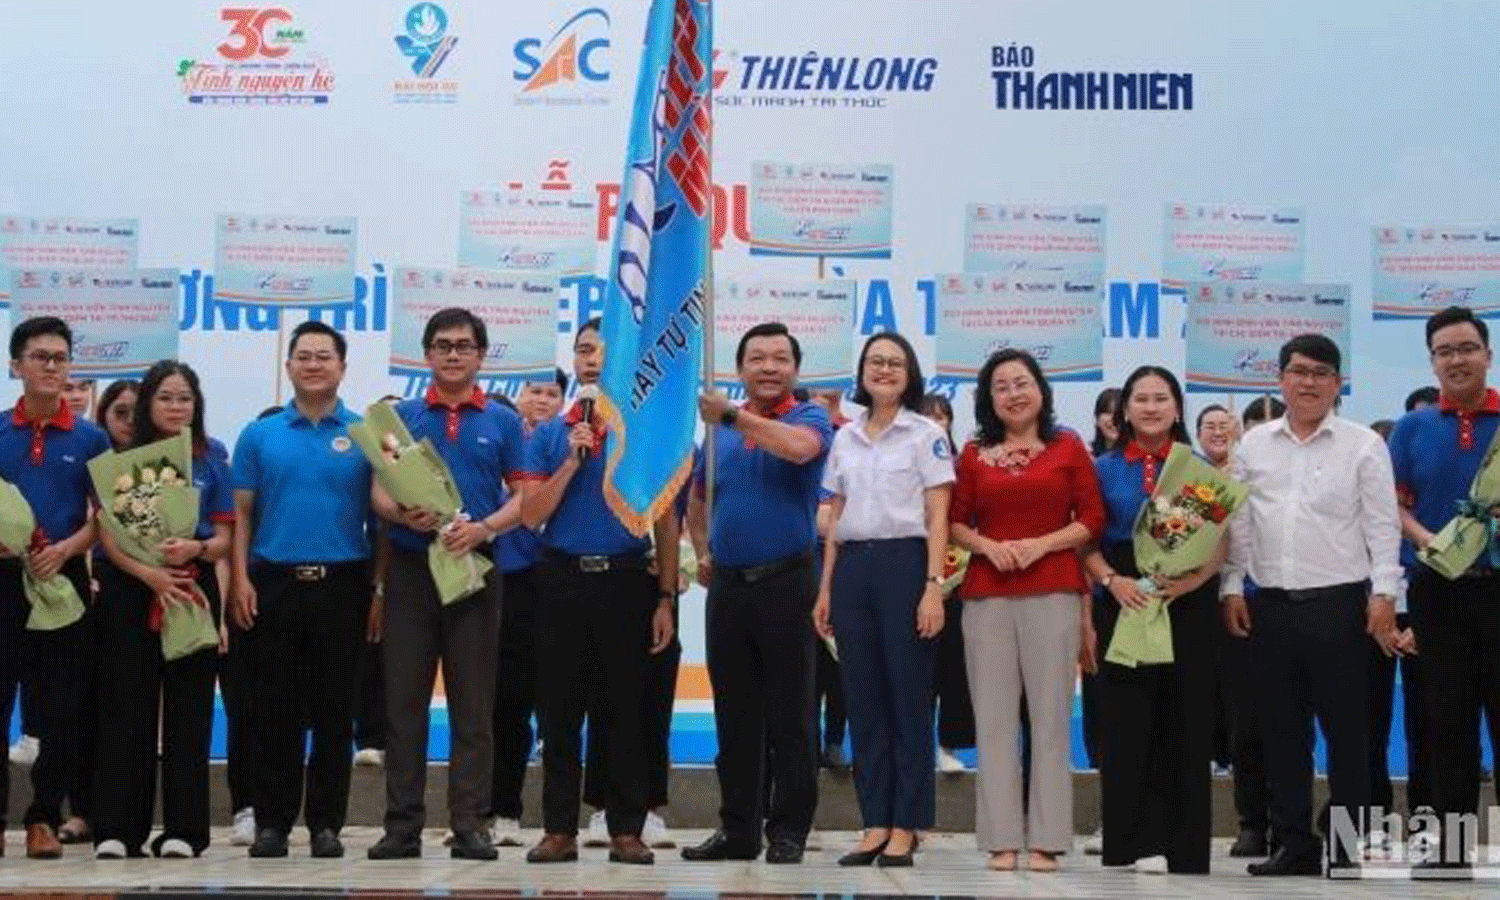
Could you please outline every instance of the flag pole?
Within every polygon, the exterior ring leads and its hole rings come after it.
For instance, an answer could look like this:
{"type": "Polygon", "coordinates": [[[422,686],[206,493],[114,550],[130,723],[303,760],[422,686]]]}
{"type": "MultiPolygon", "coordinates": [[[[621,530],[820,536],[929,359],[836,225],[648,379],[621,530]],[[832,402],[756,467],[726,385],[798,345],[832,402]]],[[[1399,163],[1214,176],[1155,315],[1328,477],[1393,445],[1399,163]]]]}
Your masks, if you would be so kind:
{"type": "MultiPolygon", "coordinates": [[[[714,96],[714,78],[710,72],[706,98],[709,120],[707,147],[708,167],[707,172],[708,226],[705,230],[705,260],[703,360],[704,390],[715,390],[715,300],[716,288],[714,269],[714,228],[717,209],[713,172],[713,154],[716,132],[713,126],[714,96]]],[[[711,523],[714,505],[717,455],[715,447],[716,423],[705,423],[705,531],[711,523]]],[[[712,35],[712,6],[710,6],[709,21],[712,35]]]]}

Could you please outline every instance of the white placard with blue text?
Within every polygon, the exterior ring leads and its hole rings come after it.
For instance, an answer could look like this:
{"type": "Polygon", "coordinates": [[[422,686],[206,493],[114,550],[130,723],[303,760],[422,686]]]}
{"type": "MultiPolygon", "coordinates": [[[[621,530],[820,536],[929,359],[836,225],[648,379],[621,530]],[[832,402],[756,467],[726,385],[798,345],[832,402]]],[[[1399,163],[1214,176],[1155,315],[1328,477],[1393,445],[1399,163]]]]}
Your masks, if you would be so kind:
{"type": "Polygon", "coordinates": [[[1423,319],[1450,305],[1466,306],[1485,317],[1500,317],[1500,224],[1483,225],[1413,226],[1392,225],[1372,227],[1372,311],[1375,319],[1423,319]]]}
{"type": "Polygon", "coordinates": [[[539,189],[512,189],[501,191],[464,190],[460,201],[459,266],[565,275],[590,274],[595,271],[598,221],[595,199],[581,192],[543,187],[539,189]]]}
{"type": "Polygon", "coordinates": [[[750,254],[755,255],[868,258],[887,259],[891,256],[893,167],[887,164],[841,165],[763,161],[753,163],[750,180],[750,254]]]}
{"type": "Polygon", "coordinates": [[[470,310],[486,324],[488,348],[478,376],[492,383],[499,381],[524,382],[552,379],[555,371],[556,312],[558,281],[554,275],[469,269],[396,268],[389,371],[391,375],[425,377],[430,373],[422,343],[425,324],[434,313],[451,306],[470,310]]]}
{"type": "Polygon", "coordinates": [[[180,288],[177,269],[158,268],[148,269],[111,268],[107,269],[17,269],[11,271],[12,325],[35,316],[54,316],[67,322],[73,330],[73,373],[76,377],[101,379],[140,378],[157,360],[178,358],[180,288]]]}
{"type": "Polygon", "coordinates": [[[250,305],[278,308],[298,308],[335,306],[353,300],[357,238],[357,226],[355,217],[318,217],[275,215],[220,214],[216,219],[216,299],[250,305]]]}
{"type": "Polygon", "coordinates": [[[1101,281],[1095,273],[1023,272],[942,274],[937,277],[937,370],[940,380],[949,384],[972,380],[991,354],[1011,347],[1031,353],[1050,381],[1099,381],[1102,377],[1101,281]]]}
{"type": "Polygon", "coordinates": [[[1326,335],[1338,345],[1343,360],[1350,360],[1350,290],[1348,284],[1318,284],[1216,281],[1191,283],[1187,286],[1186,369],[1185,388],[1191,392],[1271,393],[1280,391],[1280,347],[1292,337],[1312,333],[1326,335]]]}
{"type": "Polygon", "coordinates": [[[1036,271],[1093,271],[1102,281],[1105,271],[1105,208],[1101,206],[1047,206],[1015,204],[971,203],[966,206],[964,270],[968,272],[1036,271]]]}
{"type": "Polygon", "coordinates": [[[139,226],[135,218],[90,219],[63,217],[40,217],[0,214],[0,305],[9,300],[10,278],[6,270],[26,268],[36,269],[127,268],[137,266],[139,226]]]}
{"type": "Polygon", "coordinates": [[[854,310],[858,285],[853,280],[791,281],[721,280],[715,298],[715,386],[738,398],[742,392],[735,356],[740,337],[753,326],[766,322],[782,322],[798,340],[802,355],[797,384],[808,389],[837,388],[846,390],[852,386],[852,364],[854,333],[854,310]]]}
{"type": "Polygon", "coordinates": [[[1306,217],[1303,209],[1239,204],[1202,204],[1178,202],[1164,205],[1161,282],[1164,289],[1182,290],[1188,282],[1261,280],[1287,283],[1302,280],[1306,239],[1306,217]]]}

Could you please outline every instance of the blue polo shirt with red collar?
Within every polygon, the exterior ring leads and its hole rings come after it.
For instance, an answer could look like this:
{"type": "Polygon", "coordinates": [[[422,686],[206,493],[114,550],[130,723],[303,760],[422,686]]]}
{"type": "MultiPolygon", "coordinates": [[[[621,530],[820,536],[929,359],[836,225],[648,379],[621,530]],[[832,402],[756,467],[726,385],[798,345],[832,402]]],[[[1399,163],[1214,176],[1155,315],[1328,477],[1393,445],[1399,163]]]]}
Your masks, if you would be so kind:
{"type": "MultiPolygon", "coordinates": [[[[715,493],[709,537],[710,551],[716,565],[737,567],[759,565],[799,553],[813,551],[817,543],[816,512],[820,500],[823,471],[834,432],[824,408],[788,397],[774,408],[756,413],[813,431],[820,440],[820,451],[812,461],[800,465],[781,459],[754,445],[738,430],[717,424],[712,430],[716,454],[715,493]]],[[[698,454],[693,478],[696,491],[705,491],[704,453],[698,454]]]]}
{"type": "MultiPolygon", "coordinates": [[[[1425,528],[1436,533],[1455,516],[1458,501],[1469,498],[1473,480],[1500,424],[1500,394],[1489,388],[1481,405],[1472,412],[1459,409],[1444,395],[1437,406],[1416,410],[1405,415],[1395,426],[1389,442],[1394,477],[1399,500],[1425,528]]],[[[1403,541],[1402,562],[1410,571],[1419,566],[1414,547],[1403,541]]]]}
{"type": "MultiPolygon", "coordinates": [[[[541,538],[536,532],[523,525],[519,525],[501,535],[493,544],[493,560],[503,573],[508,574],[531,568],[538,560],[541,547],[541,538]]],[[[523,420],[523,439],[522,460],[525,465],[527,448],[541,426],[529,430],[523,420]]],[[[519,485],[506,491],[505,501],[507,502],[519,485]]]]}
{"type": "MultiPolygon", "coordinates": [[[[490,400],[476,385],[470,396],[455,406],[442,401],[435,388],[430,388],[424,397],[402,401],[394,407],[415,440],[428,439],[451,471],[463,503],[463,511],[475,522],[496,512],[504,504],[506,482],[516,479],[521,467],[524,442],[520,417],[516,412],[490,400]]],[[[431,533],[418,533],[392,522],[389,531],[392,544],[407,550],[422,549],[435,538],[431,533]]]]}
{"type": "MultiPolygon", "coordinates": [[[[595,447],[571,478],[560,502],[541,534],[542,547],[575,556],[646,554],[652,544],[647,537],[637,538],[627,530],[607,504],[603,491],[607,438],[600,425],[595,425],[595,447]]],[[[572,451],[568,443],[568,433],[582,418],[576,402],[566,415],[539,426],[527,444],[523,479],[545,482],[562,466],[572,451]]]]}
{"type": "Polygon", "coordinates": [[[233,488],[254,493],[255,522],[250,549],[252,560],[280,564],[332,564],[369,559],[370,553],[367,529],[370,513],[371,466],[348,435],[348,426],[362,419],[340,401],[330,415],[313,424],[292,401],[281,412],[248,424],[239,437],[233,456],[233,488]]]}
{"type": "Polygon", "coordinates": [[[202,453],[195,453],[192,460],[192,480],[200,495],[199,521],[194,536],[202,541],[213,537],[214,524],[233,524],[235,520],[232,473],[227,459],[227,452],[219,442],[209,439],[202,453]]]}
{"type": "Polygon", "coordinates": [[[59,408],[50,418],[31,420],[25,412],[23,397],[9,416],[0,417],[0,477],[16,486],[30,505],[42,537],[49,543],[69,538],[88,521],[91,481],[86,466],[88,460],[110,449],[109,440],[104,431],[88,421],[77,418],[65,402],[59,402],[59,408]]]}

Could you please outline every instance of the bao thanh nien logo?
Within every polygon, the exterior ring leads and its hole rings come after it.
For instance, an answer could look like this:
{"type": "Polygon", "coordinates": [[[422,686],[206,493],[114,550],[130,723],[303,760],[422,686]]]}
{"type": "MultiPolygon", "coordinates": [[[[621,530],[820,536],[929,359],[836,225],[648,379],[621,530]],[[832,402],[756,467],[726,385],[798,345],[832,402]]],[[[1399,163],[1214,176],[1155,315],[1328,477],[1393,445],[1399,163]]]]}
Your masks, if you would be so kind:
{"type": "Polygon", "coordinates": [[[1073,70],[1047,70],[1034,47],[1017,43],[991,45],[989,52],[990,77],[993,85],[992,106],[1000,110],[1190,111],[1194,109],[1194,76],[1193,72],[1107,70],[1102,67],[1073,70]]]}
{"type": "Polygon", "coordinates": [[[189,103],[204,105],[326,105],[334,89],[334,73],[326,60],[308,48],[308,35],[288,7],[234,7],[221,9],[219,19],[227,30],[204,58],[181,58],[176,73],[189,103]]]}
{"type": "Polygon", "coordinates": [[[526,37],[516,42],[513,48],[515,67],[512,74],[519,87],[515,100],[516,105],[596,106],[609,103],[608,84],[610,77],[610,17],[603,8],[590,7],[581,10],[568,19],[548,37],[526,37]]]}
{"type": "Polygon", "coordinates": [[[401,54],[408,60],[412,77],[397,79],[393,86],[393,99],[398,103],[455,103],[458,98],[458,84],[456,80],[437,77],[440,69],[453,51],[459,38],[450,32],[447,12],[442,6],[431,2],[420,2],[409,8],[404,17],[404,32],[395,36],[394,41],[401,54]]]}

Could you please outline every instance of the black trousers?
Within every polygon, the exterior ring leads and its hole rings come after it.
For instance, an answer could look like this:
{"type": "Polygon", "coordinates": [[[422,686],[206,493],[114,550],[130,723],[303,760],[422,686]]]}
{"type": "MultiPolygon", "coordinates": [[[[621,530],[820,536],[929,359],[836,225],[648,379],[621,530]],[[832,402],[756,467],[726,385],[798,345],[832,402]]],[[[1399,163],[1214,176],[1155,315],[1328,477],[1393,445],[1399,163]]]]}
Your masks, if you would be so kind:
{"type": "MultiPolygon", "coordinates": [[[[1229,634],[1221,623],[1224,638],[1221,646],[1227,688],[1234,800],[1240,829],[1265,833],[1269,828],[1267,777],[1260,729],[1259,700],[1264,676],[1255,659],[1250,638],[1240,638],[1229,634]]],[[[1259,608],[1254,594],[1247,590],[1246,597],[1254,623],[1259,608]]]]}
{"type": "Polygon", "coordinates": [[[1263,587],[1258,593],[1252,619],[1251,650],[1263,676],[1259,713],[1269,786],[1269,809],[1274,840],[1294,853],[1317,854],[1321,843],[1312,828],[1313,722],[1315,715],[1327,743],[1331,810],[1341,810],[1347,821],[1362,830],[1370,797],[1369,746],[1369,640],[1365,633],[1368,584],[1354,583],[1303,593],[1263,587]]]}
{"type": "Polygon", "coordinates": [[[645,728],[641,715],[649,667],[651,620],[656,604],[656,577],[642,568],[580,573],[568,563],[549,558],[539,566],[540,592],[537,620],[538,687],[537,696],[538,717],[543,737],[543,814],[546,833],[576,835],[582,776],[581,730],[586,714],[592,714],[591,690],[602,691],[603,722],[590,721],[591,730],[602,725],[605,733],[604,763],[608,776],[603,802],[611,835],[640,835],[646,811],[648,764],[645,749],[645,728]]]}
{"type": "Polygon", "coordinates": [[[360,749],[385,750],[387,744],[385,670],[382,646],[365,641],[360,648],[354,731],[355,746],[360,749]]]}
{"type": "MultiPolygon", "coordinates": [[[[95,762],[98,743],[97,724],[100,712],[99,698],[100,624],[97,598],[91,594],[82,597],[86,605],[86,611],[80,623],[82,630],[79,640],[78,694],[74,732],[74,747],[66,795],[68,815],[88,821],[91,817],[95,762]]],[[[94,561],[95,578],[97,583],[99,574],[108,563],[99,558],[94,561]]]]}
{"type": "Polygon", "coordinates": [[[944,608],[945,614],[944,627],[937,640],[934,676],[934,701],[936,705],[938,744],[948,750],[973,748],[976,742],[974,718],[966,665],[962,626],[962,601],[954,593],[945,598],[944,608]]]}
{"type": "Polygon", "coordinates": [[[804,844],[817,802],[817,749],[813,729],[815,641],[810,615],[816,592],[816,575],[809,556],[785,570],[751,583],[723,568],[715,566],[706,604],[707,663],[713,690],[718,748],[716,766],[721,795],[720,816],[723,828],[737,848],[759,847],[763,817],[766,837],[804,844]],[[762,802],[768,744],[775,787],[767,810],[762,802]]]}
{"type": "Polygon", "coordinates": [[[258,756],[254,765],[254,800],[257,828],[289,833],[301,807],[308,831],[341,830],[347,816],[358,653],[363,642],[371,592],[368,564],[364,560],[326,566],[326,575],[319,580],[300,580],[290,568],[256,563],[250,574],[259,599],[252,643],[254,657],[253,686],[258,756]],[[311,754],[304,754],[309,727],[312,733],[311,754]]]}
{"type": "MultiPolygon", "coordinates": [[[[682,647],[676,632],[678,617],[674,608],[674,637],[669,645],[649,659],[643,711],[644,745],[648,764],[647,781],[647,808],[653,810],[667,805],[669,801],[670,735],[682,647]]],[[[606,808],[608,770],[605,760],[606,730],[591,725],[587,732],[583,798],[585,803],[597,809],[606,808]]],[[[605,692],[596,688],[593,693],[589,712],[590,722],[603,723],[610,712],[599,703],[605,692]]]]}
{"type": "Polygon", "coordinates": [[[821,737],[823,746],[841,746],[844,741],[847,723],[847,710],[839,661],[835,659],[824,642],[818,640],[815,661],[815,722],[821,717],[821,737]]]}
{"type": "Polygon", "coordinates": [[[528,764],[534,745],[532,721],[536,703],[537,671],[537,576],[534,567],[503,574],[503,602],[501,609],[496,689],[493,717],[494,756],[490,815],[501,818],[520,819],[523,811],[521,795],[528,764]]]}
{"type": "MultiPolygon", "coordinates": [[[[1100,766],[1104,865],[1127,865],[1147,856],[1164,855],[1171,873],[1208,873],[1212,832],[1211,772],[1216,629],[1221,628],[1217,577],[1168,604],[1172,633],[1173,663],[1130,667],[1100,660],[1098,709],[1102,734],[1100,766]]],[[[1107,650],[1119,617],[1119,605],[1111,600],[1103,612],[1100,643],[1107,650]]],[[[1129,577],[1136,569],[1112,553],[1114,567],[1129,577]]]]}
{"type": "MultiPolygon", "coordinates": [[[[1370,644],[1371,737],[1370,750],[1372,789],[1371,804],[1387,812],[1393,811],[1393,790],[1388,763],[1389,736],[1393,718],[1395,676],[1399,665],[1402,680],[1407,771],[1406,812],[1410,814],[1419,807],[1431,805],[1430,784],[1431,760],[1425,725],[1425,707],[1420,656],[1387,657],[1372,640],[1370,644]]],[[[1399,613],[1396,626],[1402,630],[1409,627],[1409,613],[1399,613]]]]}
{"type": "MultiPolygon", "coordinates": [[[[86,626],[84,620],[53,631],[28,631],[25,626],[31,608],[24,594],[21,563],[13,559],[0,561],[0,721],[9,724],[19,684],[28,676],[34,689],[34,728],[41,745],[39,755],[30,772],[34,795],[23,819],[26,826],[42,822],[55,828],[60,825],[61,807],[74,772],[75,747],[80,729],[78,721],[81,655],[86,626]]],[[[82,558],[74,557],[61,570],[85,601],[90,596],[86,568],[82,558]]],[[[0,765],[0,826],[3,826],[9,797],[10,765],[0,765]]]]}
{"type": "MultiPolygon", "coordinates": [[[[1410,616],[1420,654],[1428,731],[1428,744],[1432,749],[1431,800],[1440,821],[1449,822],[1449,817],[1478,813],[1479,735],[1481,709],[1493,733],[1500,722],[1500,574],[1449,581],[1424,568],[1418,570],[1408,593],[1410,616]]],[[[1443,829],[1444,860],[1464,859],[1468,845],[1479,837],[1466,827],[1443,829]]]]}
{"type": "MultiPolygon", "coordinates": [[[[1102,754],[1103,730],[1100,723],[1099,700],[1101,689],[1099,674],[1082,673],[1080,680],[1081,729],[1086,759],[1090,767],[1097,769],[1102,765],[1102,754]]],[[[1090,595],[1090,613],[1096,636],[1101,636],[1096,648],[1096,658],[1102,662],[1107,646],[1102,637],[1108,615],[1117,614],[1117,603],[1101,589],[1093,589],[1090,595]]]]}
{"type": "Polygon", "coordinates": [[[226,774],[232,811],[236,812],[254,806],[254,769],[257,755],[256,726],[254,715],[254,652],[252,644],[256,631],[240,629],[231,618],[227,624],[228,652],[219,658],[219,687],[226,717],[226,774]]]}
{"type": "MultiPolygon", "coordinates": [[[[157,785],[157,741],[159,724],[161,741],[161,785],[163,830],[152,846],[155,852],[166,839],[183,839],[197,855],[210,844],[209,763],[217,648],[208,648],[169,663],[162,656],[160,634],[147,626],[154,595],[143,583],[111,566],[102,576],[99,609],[99,744],[107,751],[98,755],[95,770],[95,801],[92,822],[95,843],[119,839],[132,856],[140,853],[151,833],[157,785]]],[[[218,620],[220,604],[218,583],[212,566],[202,566],[197,580],[218,620]]]]}

